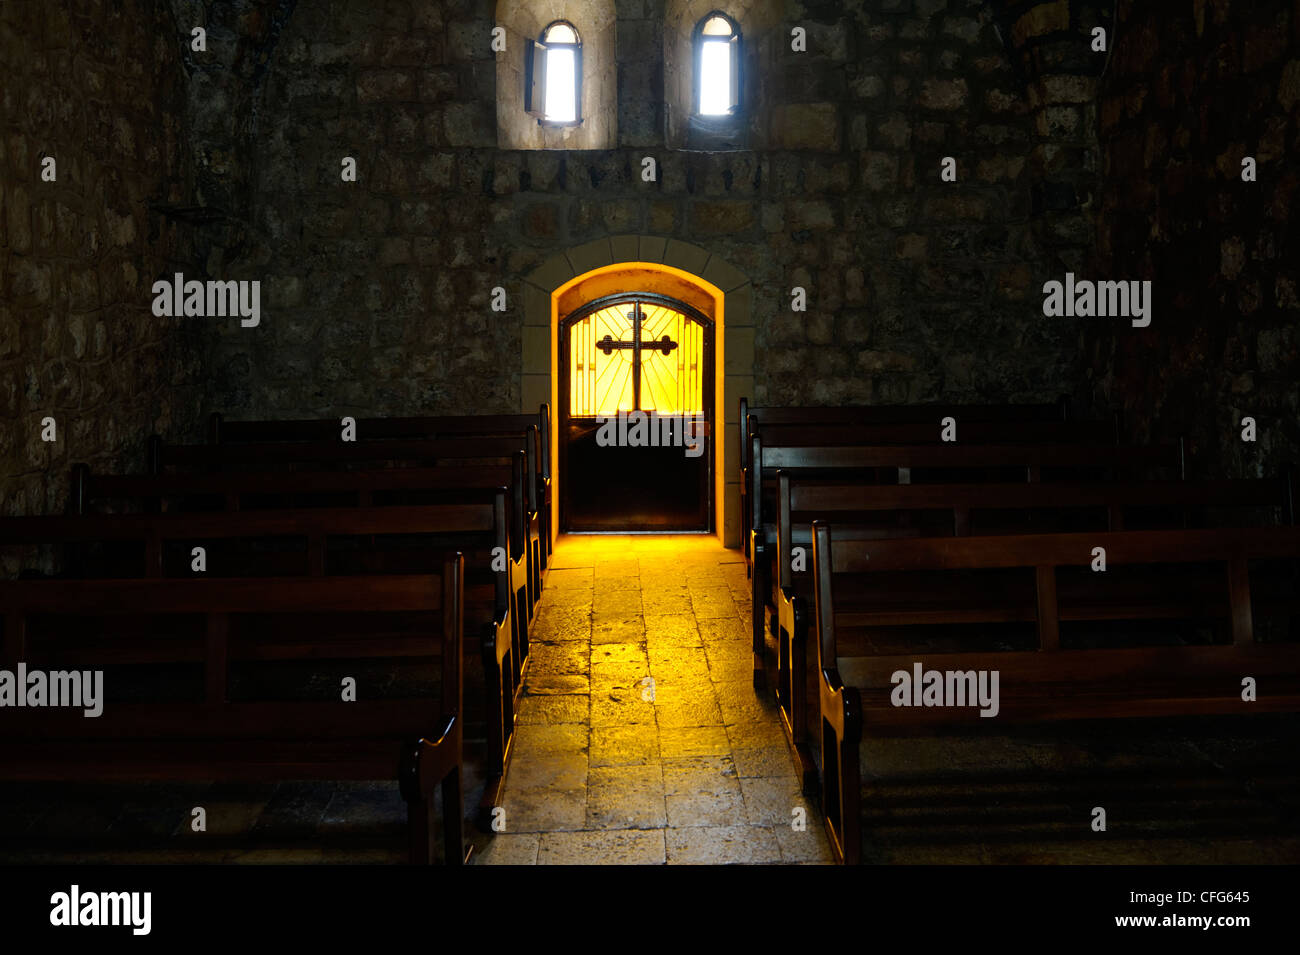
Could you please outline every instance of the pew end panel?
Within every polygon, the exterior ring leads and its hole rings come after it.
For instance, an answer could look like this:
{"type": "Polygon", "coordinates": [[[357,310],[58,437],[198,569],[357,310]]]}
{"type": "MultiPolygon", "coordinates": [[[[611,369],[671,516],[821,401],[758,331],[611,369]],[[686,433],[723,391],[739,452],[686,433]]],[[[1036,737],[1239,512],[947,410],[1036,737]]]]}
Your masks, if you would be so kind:
{"type": "Polygon", "coordinates": [[[440,732],[432,738],[421,738],[404,750],[399,771],[399,788],[407,806],[411,864],[430,865],[437,857],[435,791],[440,789],[443,807],[441,818],[445,864],[458,866],[469,860],[463,830],[463,762],[460,757],[463,747],[462,707],[463,675],[461,666],[464,622],[463,591],[464,555],[458,554],[447,562],[442,579],[443,649],[442,688],[440,732]]]}

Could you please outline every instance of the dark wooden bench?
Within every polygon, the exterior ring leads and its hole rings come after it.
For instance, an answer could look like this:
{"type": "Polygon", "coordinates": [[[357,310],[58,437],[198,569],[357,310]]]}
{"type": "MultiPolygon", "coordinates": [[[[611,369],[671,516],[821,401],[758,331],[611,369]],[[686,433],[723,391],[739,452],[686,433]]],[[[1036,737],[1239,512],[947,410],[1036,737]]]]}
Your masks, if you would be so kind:
{"type": "Polygon", "coordinates": [[[768,682],[774,689],[784,728],[808,796],[817,788],[812,729],[818,722],[817,676],[807,644],[808,622],[796,611],[812,599],[811,547],[813,521],[822,520],[858,540],[977,535],[1207,527],[1218,521],[1237,526],[1294,525],[1292,477],[1273,479],[1088,483],[873,485],[838,482],[833,478],[808,478],[803,471],[779,471],[777,518],[773,555],[773,589],[767,600],[774,611],[768,633],[773,645],[764,655],[768,682]],[[794,570],[796,548],[802,549],[801,571],[794,570]]]}
{"type": "MultiPolygon", "coordinates": [[[[391,469],[386,471],[200,474],[149,476],[98,476],[79,465],[74,470],[71,507],[82,516],[0,519],[0,545],[125,541],[137,545],[132,553],[110,552],[89,568],[84,550],[65,549],[62,563],[74,573],[104,574],[103,560],[117,561],[117,573],[188,576],[189,552],[183,548],[164,565],[165,546],[169,541],[213,547],[229,541],[241,545],[223,561],[209,554],[209,574],[421,573],[437,565],[443,551],[458,550],[466,555],[465,632],[471,646],[467,733],[484,735],[486,783],[478,814],[483,827],[500,798],[528,656],[528,603],[518,480],[512,508],[508,489],[485,487],[483,483],[509,476],[502,468],[391,469]],[[157,514],[86,515],[96,502],[148,504],[153,508],[194,506],[214,499],[223,510],[172,510],[157,514]],[[249,542],[294,538],[300,545],[291,551],[250,551],[249,542]],[[298,509],[249,509],[249,499],[285,508],[298,501],[298,509]],[[402,502],[412,496],[428,504],[382,503],[392,494],[402,502]],[[328,546],[350,541],[360,545],[347,551],[328,546]],[[499,555],[505,555],[505,570],[496,570],[499,555]],[[423,537],[418,550],[405,545],[423,537]]],[[[523,453],[513,467],[517,479],[523,453]]]]}
{"type": "MultiPolygon", "coordinates": [[[[745,430],[746,445],[741,461],[742,546],[746,547],[747,569],[752,571],[752,556],[747,547],[755,503],[752,498],[756,477],[751,466],[756,439],[769,451],[779,447],[808,447],[965,446],[976,444],[1000,446],[1017,445],[1120,445],[1119,414],[1109,421],[1050,419],[1016,420],[1014,410],[1005,412],[1011,417],[986,420],[965,415],[993,415],[997,409],[982,406],[969,412],[963,409],[938,409],[952,412],[953,430],[947,429],[943,418],[933,416],[921,421],[888,421],[864,424],[855,422],[786,424],[778,423],[762,424],[753,416],[745,430]]],[[[874,480],[884,483],[907,483],[936,480],[923,470],[914,475],[909,465],[873,467],[874,480]]],[[[765,498],[756,505],[761,508],[771,503],[774,487],[771,469],[759,466],[757,480],[761,480],[765,498]]],[[[937,479],[948,481],[960,476],[948,473],[937,479]]]]}
{"type": "MultiPolygon", "coordinates": [[[[537,452],[533,457],[539,496],[539,517],[542,543],[541,566],[545,571],[552,547],[551,507],[552,502],[550,408],[543,403],[536,414],[472,415],[374,418],[355,418],[357,439],[361,441],[380,440],[427,440],[463,437],[493,437],[526,434],[530,427],[536,427],[537,452]]],[[[208,419],[207,442],[212,445],[250,444],[286,441],[328,441],[337,439],[341,431],[340,419],[229,421],[219,412],[213,412],[208,419]]]]}
{"type": "Polygon", "coordinates": [[[522,505],[525,513],[528,592],[528,620],[531,625],[543,585],[541,529],[539,506],[540,494],[536,478],[538,438],[532,425],[524,434],[432,440],[380,440],[344,442],[337,439],[304,441],[285,441],[250,444],[186,446],[165,444],[155,436],[149,440],[147,472],[152,475],[190,471],[230,474],[248,470],[286,473],[298,470],[334,470],[444,466],[453,467],[497,463],[508,465],[523,451],[522,505]]]}
{"type": "Polygon", "coordinates": [[[944,725],[986,730],[990,724],[1291,712],[1300,704],[1300,636],[1297,632],[1296,559],[1300,552],[1300,529],[1294,527],[1047,534],[862,541],[840,539],[840,528],[818,521],[813,526],[814,601],[797,612],[812,621],[817,640],[823,806],[834,851],[846,863],[860,860],[860,742],[864,733],[880,736],[926,733],[944,725]],[[894,673],[911,673],[918,662],[930,670],[999,672],[1000,696],[996,719],[982,718],[973,706],[893,706],[894,673]],[[963,636],[944,644],[903,635],[940,625],[957,629],[963,636]],[[1288,631],[1271,631],[1269,643],[1257,639],[1258,620],[1281,613],[1288,631]],[[1004,626],[1020,627],[1026,635],[1018,650],[987,634],[1004,626]],[[1183,642],[1168,628],[1184,624],[1207,629],[1210,638],[1183,642]],[[1095,547],[1105,547],[1108,571],[1093,574],[1088,567],[1095,547]],[[1258,699],[1244,702],[1242,688],[1246,675],[1258,681],[1258,699]]]}
{"type": "Polygon", "coordinates": [[[26,580],[0,583],[4,630],[0,664],[12,670],[21,660],[31,669],[105,669],[103,710],[91,719],[79,708],[8,710],[0,724],[0,780],[61,782],[146,781],[397,780],[408,807],[410,861],[425,864],[437,858],[435,789],[441,785],[444,862],[462,864],[461,560],[456,556],[436,575],[332,578],[48,581],[26,580]],[[268,661],[346,659],[355,661],[396,654],[437,661],[436,682],[410,698],[341,700],[267,701],[232,692],[232,666],[261,666],[268,661]],[[179,700],[173,670],[178,666],[200,670],[193,695],[179,700]],[[129,671],[131,686],[150,689],[130,699],[117,699],[118,679],[129,671]],[[269,624],[258,630],[247,625],[253,620],[269,624]]]}
{"type": "MultiPolygon", "coordinates": [[[[758,425],[751,420],[750,435],[762,435],[765,446],[824,446],[914,444],[943,444],[944,426],[937,420],[920,423],[900,423],[828,425],[822,424],[758,425]]],[[[1098,444],[1117,443],[1113,422],[1089,421],[960,422],[953,432],[958,440],[948,443],[1043,444],[1072,442],[1098,444]]]]}
{"type": "Polygon", "coordinates": [[[509,464],[495,465],[336,471],[173,473],[158,475],[100,475],[83,465],[73,466],[69,509],[72,514],[131,511],[156,513],[328,506],[369,506],[377,504],[438,502],[453,493],[459,499],[476,490],[492,495],[499,486],[507,488],[506,500],[512,605],[518,606],[519,644],[526,654],[528,624],[537,599],[528,558],[527,512],[524,453],[516,451],[509,464]]]}
{"type": "Polygon", "coordinates": [[[746,545],[750,568],[755,683],[763,685],[762,651],[765,632],[771,627],[769,596],[774,591],[770,552],[776,537],[776,475],[780,470],[807,472],[807,476],[837,475],[840,480],[873,483],[893,482],[905,470],[907,478],[937,483],[955,480],[1001,481],[1018,480],[1124,478],[1170,472],[1182,477],[1182,445],[1131,446],[1108,444],[988,444],[966,443],[854,446],[766,446],[760,433],[751,435],[749,538],[746,545]]]}
{"type": "MultiPolygon", "coordinates": [[[[740,399],[738,416],[742,546],[746,545],[750,528],[748,521],[751,509],[747,500],[750,483],[748,479],[752,435],[764,429],[817,428],[824,431],[871,426],[880,428],[878,439],[853,441],[860,444],[916,443],[929,441],[930,425],[937,436],[941,420],[950,416],[959,423],[960,434],[964,436],[967,426],[980,423],[1036,423],[1050,425],[1070,420],[1068,397],[1062,396],[1052,403],[1022,404],[951,405],[943,404],[924,405],[830,406],[751,406],[747,396],[740,399]],[[900,442],[889,436],[916,432],[919,427],[925,435],[918,440],[900,442]],[[890,426],[902,426],[892,432],[890,426]]],[[[1115,432],[1105,440],[1120,440],[1120,417],[1116,412],[1112,425],[1115,432]]],[[[780,443],[774,433],[768,443],[780,443]]],[[[801,441],[805,445],[823,442],[801,441]]]]}
{"type": "Polygon", "coordinates": [[[923,425],[940,422],[944,417],[952,417],[961,423],[984,422],[1045,422],[1069,420],[1069,400],[1063,396],[1053,403],[1024,404],[952,405],[887,405],[854,407],[832,406],[751,406],[747,397],[740,398],[738,419],[741,470],[748,468],[749,439],[754,430],[767,426],[795,426],[888,425],[892,424],[923,425]]]}

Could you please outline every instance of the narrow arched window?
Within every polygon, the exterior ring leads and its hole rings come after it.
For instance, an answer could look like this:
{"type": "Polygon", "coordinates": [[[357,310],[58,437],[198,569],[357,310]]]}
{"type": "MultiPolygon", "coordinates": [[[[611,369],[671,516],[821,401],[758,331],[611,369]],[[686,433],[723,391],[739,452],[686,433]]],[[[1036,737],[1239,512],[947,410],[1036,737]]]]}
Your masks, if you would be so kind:
{"type": "Polygon", "coordinates": [[[529,77],[525,107],[529,113],[537,116],[539,121],[546,124],[575,125],[581,122],[582,51],[579,34],[573,25],[565,21],[554,21],[543,30],[538,41],[529,48],[529,77]]]}
{"type": "Polygon", "coordinates": [[[723,13],[716,11],[704,17],[697,25],[695,33],[695,101],[697,114],[703,116],[724,116],[734,114],[740,105],[740,31],[736,22],[723,13]]]}

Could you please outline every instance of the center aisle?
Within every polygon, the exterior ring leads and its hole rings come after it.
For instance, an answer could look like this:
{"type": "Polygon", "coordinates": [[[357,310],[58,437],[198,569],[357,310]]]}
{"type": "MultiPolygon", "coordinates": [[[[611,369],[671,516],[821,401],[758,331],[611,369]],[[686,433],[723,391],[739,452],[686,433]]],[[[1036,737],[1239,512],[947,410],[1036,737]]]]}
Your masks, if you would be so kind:
{"type": "Polygon", "coordinates": [[[830,863],[830,855],[819,813],[802,797],[773,703],[753,689],[748,583],[741,554],[724,548],[713,536],[636,536],[562,536],[553,556],[531,644],[531,658],[504,800],[504,831],[480,841],[477,864],[623,864],[830,863]]]}

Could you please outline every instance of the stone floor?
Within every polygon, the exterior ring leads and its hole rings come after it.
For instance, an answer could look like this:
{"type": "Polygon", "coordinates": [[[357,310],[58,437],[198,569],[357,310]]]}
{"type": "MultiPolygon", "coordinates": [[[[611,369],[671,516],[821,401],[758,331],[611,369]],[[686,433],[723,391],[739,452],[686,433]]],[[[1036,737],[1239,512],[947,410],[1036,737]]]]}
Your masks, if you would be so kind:
{"type": "Polygon", "coordinates": [[[1124,865],[1213,864],[1220,865],[1300,863],[1300,770],[1294,756],[1300,721],[1288,713],[1250,718],[1055,724],[1017,728],[1014,733],[867,740],[862,747],[864,836],[863,861],[880,864],[1089,864],[1124,865]],[[1106,809],[1106,831],[1093,830],[1095,806],[1106,809]]]}
{"type": "Polygon", "coordinates": [[[817,808],[803,801],[773,704],[754,693],[748,587],[742,556],[706,536],[591,536],[565,536],[558,542],[538,613],[514,754],[505,789],[503,831],[479,842],[478,864],[624,864],[829,863],[829,850],[817,808]]]}
{"type": "Polygon", "coordinates": [[[0,789],[0,864],[394,864],[406,861],[406,808],[395,784],[365,781],[339,782],[105,784],[70,786],[42,783],[13,783],[0,789]],[[206,814],[206,832],[194,833],[191,824],[193,807],[202,807],[206,814]]]}

